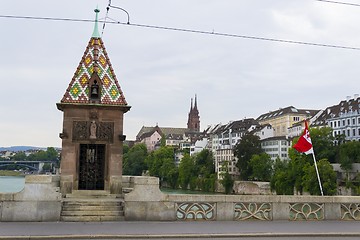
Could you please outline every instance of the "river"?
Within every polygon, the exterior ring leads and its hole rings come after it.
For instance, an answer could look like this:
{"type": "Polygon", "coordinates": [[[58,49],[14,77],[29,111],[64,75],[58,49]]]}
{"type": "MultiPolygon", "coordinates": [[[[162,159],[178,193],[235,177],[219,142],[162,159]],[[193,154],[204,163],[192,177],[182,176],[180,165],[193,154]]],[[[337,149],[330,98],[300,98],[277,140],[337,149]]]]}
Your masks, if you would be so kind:
{"type": "Polygon", "coordinates": [[[0,193],[18,192],[22,190],[23,189],[25,184],[25,180],[24,176],[0,176],[0,193]]]}

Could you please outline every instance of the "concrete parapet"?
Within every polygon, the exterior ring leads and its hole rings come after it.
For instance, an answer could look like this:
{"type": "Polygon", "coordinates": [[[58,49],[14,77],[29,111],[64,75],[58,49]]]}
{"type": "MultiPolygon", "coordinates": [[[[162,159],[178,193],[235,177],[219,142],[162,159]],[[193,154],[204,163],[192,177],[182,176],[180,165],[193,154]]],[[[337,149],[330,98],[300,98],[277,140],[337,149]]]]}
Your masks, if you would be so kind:
{"type": "Polygon", "coordinates": [[[133,186],[133,190],[129,193],[125,195],[125,220],[139,220],[156,221],[171,220],[175,218],[175,203],[168,200],[168,196],[160,191],[159,186],[159,179],[155,177],[150,177],[143,176],[139,177],[129,177],[129,186],[133,186]]]}
{"type": "Polygon", "coordinates": [[[164,194],[159,189],[159,179],[152,177],[128,177],[127,185],[133,185],[133,191],[125,195],[125,220],[170,221],[196,220],[227,221],[262,220],[262,221],[281,220],[302,221],[317,220],[360,220],[360,197],[349,196],[298,196],[276,195],[199,195],[177,194],[164,194]]]}
{"type": "Polygon", "coordinates": [[[17,193],[10,193],[0,194],[0,221],[57,221],[60,219],[61,205],[61,195],[59,187],[59,176],[45,175],[27,175],[25,178],[25,186],[23,190],[17,193]]]}

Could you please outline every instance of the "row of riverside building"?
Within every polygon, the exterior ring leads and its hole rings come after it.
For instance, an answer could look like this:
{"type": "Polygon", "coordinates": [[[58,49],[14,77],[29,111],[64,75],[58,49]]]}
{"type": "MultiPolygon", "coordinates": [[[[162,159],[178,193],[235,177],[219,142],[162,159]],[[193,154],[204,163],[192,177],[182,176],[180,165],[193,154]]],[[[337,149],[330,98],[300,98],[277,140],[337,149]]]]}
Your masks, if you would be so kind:
{"type": "MultiPolygon", "coordinates": [[[[166,145],[172,146],[180,150],[186,149],[190,149],[190,156],[204,149],[210,149],[214,155],[215,167],[219,179],[223,170],[223,163],[227,161],[228,171],[234,178],[240,174],[236,166],[237,160],[233,153],[233,149],[237,143],[245,134],[250,133],[256,135],[260,138],[263,150],[274,160],[278,158],[282,160],[289,160],[288,153],[293,138],[301,135],[304,128],[304,120],[308,121],[310,127],[323,127],[327,126],[332,128],[334,137],[340,134],[344,134],[346,141],[360,141],[360,98],[358,94],[354,94],[354,98],[348,97],[336,105],[328,107],[324,110],[300,109],[290,106],[266,113],[262,114],[257,118],[249,118],[233,121],[226,124],[215,124],[207,127],[204,131],[200,131],[200,120],[196,95],[194,105],[192,98],[188,121],[187,128],[177,128],[154,126],[156,127],[147,127],[143,126],[137,135],[136,142],[143,143],[147,146],[148,151],[152,151],[156,149],[160,146],[160,141],[164,136],[166,145]]],[[[183,155],[183,151],[175,151],[175,160],[178,165],[183,155]]]]}

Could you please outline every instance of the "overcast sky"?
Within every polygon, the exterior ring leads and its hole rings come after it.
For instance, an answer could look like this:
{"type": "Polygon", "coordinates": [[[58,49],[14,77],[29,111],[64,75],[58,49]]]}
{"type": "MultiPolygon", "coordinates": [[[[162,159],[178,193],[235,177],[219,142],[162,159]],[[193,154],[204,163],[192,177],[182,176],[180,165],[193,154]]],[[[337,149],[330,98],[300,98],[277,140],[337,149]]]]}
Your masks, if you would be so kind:
{"type": "MultiPolygon", "coordinates": [[[[264,113],[289,106],[310,109],[323,109],[359,92],[359,67],[360,51],[310,46],[155,29],[125,25],[107,24],[102,38],[120,85],[131,110],[125,114],[124,132],[131,141],[143,126],[186,127],[191,98],[197,93],[202,131],[210,124],[222,123],[251,117],[255,118],[264,113]]],[[[0,53],[1,92],[0,97],[0,146],[26,145],[37,146],[61,146],[59,134],[62,130],[62,113],[56,108],[73,76],[93,31],[93,22],[27,20],[0,18],[0,30],[1,34],[0,53]]],[[[360,47],[360,7],[334,4],[311,0],[160,0],[112,0],[112,5],[126,9],[130,15],[130,23],[180,28],[221,33],[356,47],[360,47]]],[[[56,1],[34,0],[1,1],[0,15],[33,16],[84,19],[95,19],[94,9],[97,5],[101,11],[99,17],[104,19],[108,0],[68,0],[56,1]]],[[[110,9],[109,17],[121,22],[127,22],[126,14],[120,10],[110,9]]]]}

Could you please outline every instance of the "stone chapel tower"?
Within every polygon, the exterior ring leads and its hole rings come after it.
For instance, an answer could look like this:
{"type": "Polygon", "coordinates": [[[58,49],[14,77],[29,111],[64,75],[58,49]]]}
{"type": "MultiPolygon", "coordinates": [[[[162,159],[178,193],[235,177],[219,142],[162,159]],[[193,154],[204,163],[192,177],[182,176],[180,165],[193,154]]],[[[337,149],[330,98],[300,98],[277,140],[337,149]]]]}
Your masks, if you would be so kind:
{"type": "Polygon", "coordinates": [[[96,19],[93,33],[72,79],[60,103],[57,103],[57,108],[63,112],[63,129],[60,135],[62,142],[60,184],[62,194],[70,193],[74,190],[107,190],[111,193],[121,193],[122,183],[122,176],[123,142],[126,138],[123,134],[123,116],[130,108],[126,101],[117,79],[98,30],[98,9],[96,9],[96,19]]]}
{"type": "Polygon", "coordinates": [[[197,106],[197,97],[195,94],[195,102],[193,107],[193,99],[191,99],[191,105],[188,117],[188,121],[187,126],[190,131],[195,132],[199,132],[200,130],[200,119],[199,112],[197,106]]]}

